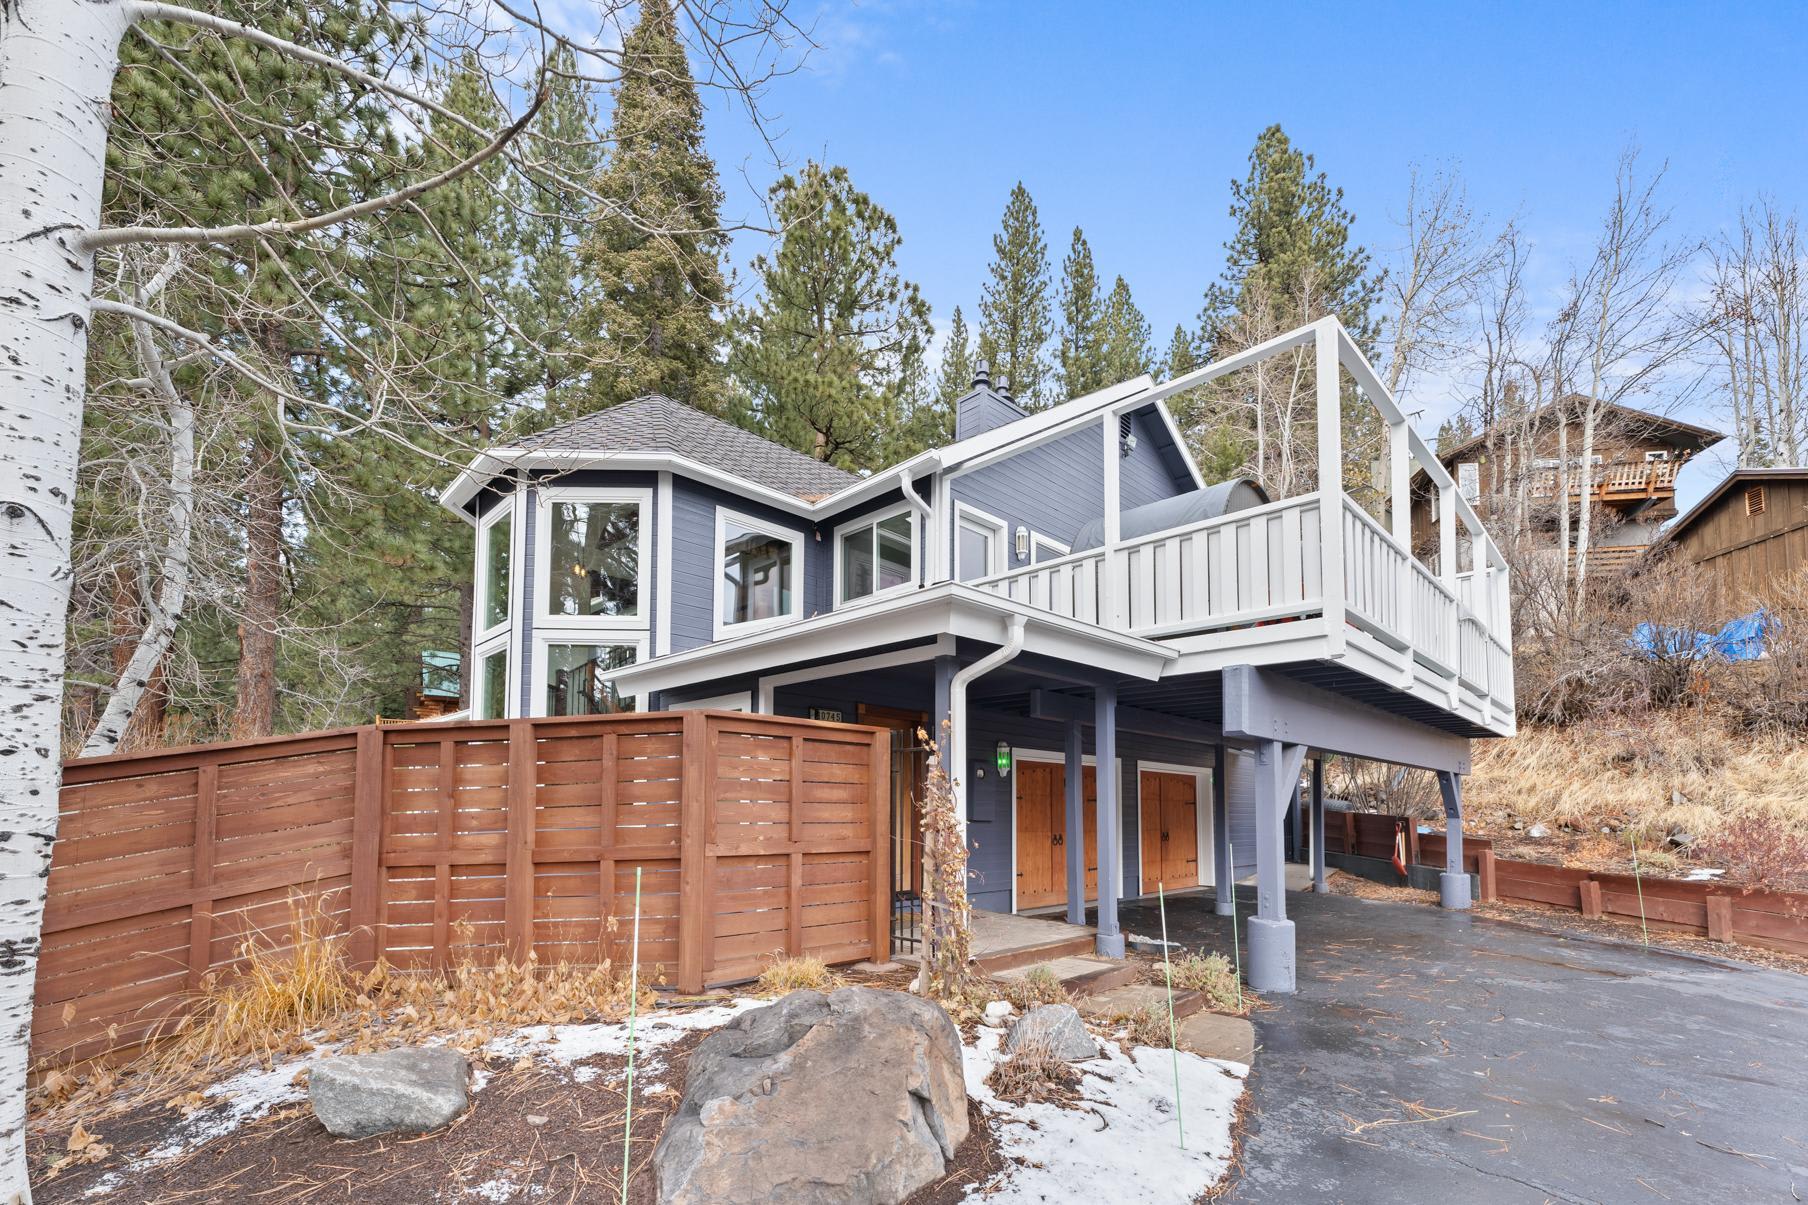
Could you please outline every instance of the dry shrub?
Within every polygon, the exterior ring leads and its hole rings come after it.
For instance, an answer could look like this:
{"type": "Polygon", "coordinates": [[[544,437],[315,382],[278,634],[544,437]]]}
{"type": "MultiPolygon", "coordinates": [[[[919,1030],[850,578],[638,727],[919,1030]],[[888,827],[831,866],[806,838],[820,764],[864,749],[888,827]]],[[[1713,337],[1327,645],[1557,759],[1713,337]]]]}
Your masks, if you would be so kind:
{"type": "Polygon", "coordinates": [[[809,956],[778,959],[767,966],[758,979],[757,990],[763,994],[784,994],[799,990],[831,991],[840,986],[841,981],[822,960],[809,956]]]}
{"type": "Polygon", "coordinates": [[[1198,991],[1206,1000],[1209,1008],[1214,1012],[1240,1014],[1247,1011],[1247,1000],[1241,997],[1236,973],[1229,959],[1220,952],[1207,955],[1189,954],[1157,966],[1159,974],[1164,975],[1175,991],[1198,991]]]}
{"type": "Polygon", "coordinates": [[[1730,820],[1716,833],[1702,842],[1702,855],[1724,864],[1730,877],[1750,889],[1786,886],[1808,872],[1808,834],[1788,828],[1774,814],[1752,813],[1738,816],[1730,820]]]}
{"type": "Polygon", "coordinates": [[[1049,1042],[1039,1037],[1026,1040],[994,1067],[985,1082],[1000,1099],[1020,1104],[1035,1101],[1065,1101],[1078,1098],[1079,1073],[1075,1068],[1057,1055],[1049,1042]]]}
{"type": "Polygon", "coordinates": [[[1112,1015],[1109,1024],[1119,1032],[1126,1045],[1165,1048],[1171,1045],[1170,1018],[1165,1008],[1143,1005],[1128,1011],[1112,1015]]]}
{"type": "Polygon", "coordinates": [[[983,982],[971,964],[971,905],[968,893],[968,847],[956,792],[943,762],[942,751],[948,739],[948,724],[944,722],[939,743],[919,728],[918,736],[929,748],[921,808],[923,851],[922,921],[924,949],[919,978],[921,992],[957,1014],[972,1011],[984,1004],[983,982]]]}
{"type": "Polygon", "coordinates": [[[1023,1011],[1042,1004],[1071,1003],[1070,994],[1050,967],[1042,964],[1030,968],[1023,976],[997,980],[998,996],[1023,1011]]]}

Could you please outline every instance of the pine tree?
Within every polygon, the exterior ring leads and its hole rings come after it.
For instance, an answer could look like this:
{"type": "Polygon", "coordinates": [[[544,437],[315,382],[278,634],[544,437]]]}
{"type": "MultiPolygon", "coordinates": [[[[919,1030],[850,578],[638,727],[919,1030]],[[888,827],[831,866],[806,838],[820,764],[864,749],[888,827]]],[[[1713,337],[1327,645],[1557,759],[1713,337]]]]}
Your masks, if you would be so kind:
{"type": "Polygon", "coordinates": [[[1201,362],[1197,353],[1195,340],[1182,323],[1176,323],[1163,364],[1162,380],[1171,380],[1199,367],[1201,362]]]}
{"type": "Polygon", "coordinates": [[[1046,347],[1051,338],[1050,287],[1047,251],[1035,205],[1021,181],[1013,189],[1004,212],[1000,232],[993,237],[994,257],[980,305],[980,355],[990,362],[995,382],[1002,382],[1022,405],[1033,411],[1050,403],[1046,347]]]}
{"type": "Polygon", "coordinates": [[[880,468],[922,384],[924,351],[932,334],[928,307],[914,284],[900,278],[895,257],[901,241],[894,218],[852,185],[845,168],[808,163],[799,175],[782,178],[770,191],[770,206],[782,236],[770,255],[756,256],[751,268],[760,283],[757,300],[737,311],[731,325],[731,366],[737,383],[749,393],[753,426],[763,434],[813,456],[852,469],[880,468]]]}
{"type": "Polygon", "coordinates": [[[1118,276],[1101,312],[1097,327],[1097,348],[1096,357],[1099,386],[1125,381],[1149,372],[1153,359],[1150,325],[1132,299],[1129,287],[1122,276],[1118,276]]]}
{"type": "Polygon", "coordinates": [[[1064,261],[1059,300],[1059,351],[1061,384],[1067,398],[1082,396],[1110,383],[1102,366],[1099,346],[1100,326],[1103,313],[1098,294],[1098,282],[1092,254],[1081,228],[1076,226],[1073,232],[1071,249],[1064,261]]]}
{"type": "Polygon", "coordinates": [[[955,306],[937,378],[936,401],[949,415],[951,425],[955,402],[971,390],[974,376],[975,361],[968,329],[960,306],[955,306]]]}
{"type": "Polygon", "coordinates": [[[703,110],[669,0],[647,0],[621,51],[623,77],[615,90],[611,152],[594,190],[618,210],[599,219],[582,246],[581,263],[595,281],[597,297],[584,316],[593,359],[591,396],[595,405],[607,406],[655,392],[717,413],[727,406],[725,376],[720,357],[724,337],[722,314],[728,296],[722,260],[728,243],[718,224],[723,192],[703,138],[703,110]]]}
{"type": "Polygon", "coordinates": [[[1231,181],[1232,201],[1229,212],[1237,229],[1226,245],[1227,263],[1218,281],[1208,288],[1200,318],[1205,348],[1223,351],[1236,314],[1253,288],[1280,314],[1298,317],[1297,326],[1330,312],[1336,314],[1362,348],[1372,350],[1380,328],[1372,312],[1381,294],[1382,276],[1370,274],[1369,252],[1351,242],[1352,214],[1344,207],[1342,190],[1331,188],[1324,173],[1314,173],[1314,158],[1295,149],[1278,124],[1261,132],[1250,154],[1247,178],[1231,181]]]}
{"type": "MultiPolygon", "coordinates": [[[[550,187],[543,175],[522,187],[518,239],[520,272],[511,286],[511,311],[527,344],[521,348],[503,392],[538,405],[538,421],[548,425],[574,418],[591,407],[587,389],[590,346],[584,336],[582,318],[596,303],[595,282],[586,259],[579,254],[579,240],[589,224],[591,201],[579,191],[550,187]]],[[[590,85],[580,77],[574,51],[561,44],[549,58],[548,96],[531,128],[523,134],[524,156],[568,180],[595,180],[602,166],[590,85]]]]}

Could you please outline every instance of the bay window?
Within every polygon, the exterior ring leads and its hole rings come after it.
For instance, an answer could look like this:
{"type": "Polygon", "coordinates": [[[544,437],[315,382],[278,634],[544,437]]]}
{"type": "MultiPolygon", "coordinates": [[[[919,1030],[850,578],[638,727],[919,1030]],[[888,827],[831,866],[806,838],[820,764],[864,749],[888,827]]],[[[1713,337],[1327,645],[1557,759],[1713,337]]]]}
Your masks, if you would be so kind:
{"type": "Polygon", "coordinates": [[[550,716],[607,714],[635,710],[635,698],[620,696],[604,678],[610,672],[636,662],[639,650],[637,644],[599,644],[555,643],[548,641],[543,646],[544,714],[550,716]]]}
{"type": "Polygon", "coordinates": [[[719,639],[727,629],[740,625],[757,625],[801,617],[802,540],[798,533],[720,508],[717,513],[717,557],[719,594],[714,632],[719,639]]]}
{"type": "Polygon", "coordinates": [[[599,619],[633,619],[641,614],[641,574],[646,563],[643,501],[633,495],[589,496],[549,492],[545,517],[547,522],[548,587],[545,612],[548,616],[599,619]]]}

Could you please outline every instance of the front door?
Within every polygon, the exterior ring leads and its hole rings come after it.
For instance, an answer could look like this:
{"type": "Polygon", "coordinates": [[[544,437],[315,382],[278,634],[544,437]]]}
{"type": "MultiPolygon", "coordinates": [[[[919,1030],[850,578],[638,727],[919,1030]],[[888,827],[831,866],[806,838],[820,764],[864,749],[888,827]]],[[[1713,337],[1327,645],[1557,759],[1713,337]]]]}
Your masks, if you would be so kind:
{"type": "Polygon", "coordinates": [[[1198,849],[1198,780],[1193,774],[1143,770],[1140,781],[1143,890],[1152,893],[1159,882],[1169,888],[1198,886],[1201,882],[1198,849]]]}
{"type": "MultiPolygon", "coordinates": [[[[1022,910],[1066,904],[1067,900],[1066,874],[1067,838],[1064,765],[1059,762],[1020,760],[1015,770],[1017,909],[1022,910]]],[[[1096,780],[1094,766],[1085,766],[1083,772],[1085,867],[1085,889],[1088,901],[1097,899],[1098,866],[1096,820],[1096,780]]]]}

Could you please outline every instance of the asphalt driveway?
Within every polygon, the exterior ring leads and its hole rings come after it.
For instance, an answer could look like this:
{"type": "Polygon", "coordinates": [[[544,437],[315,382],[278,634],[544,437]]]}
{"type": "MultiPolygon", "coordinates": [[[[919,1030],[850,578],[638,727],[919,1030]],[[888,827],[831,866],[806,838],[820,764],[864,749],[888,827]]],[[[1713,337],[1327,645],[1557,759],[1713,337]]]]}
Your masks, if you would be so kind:
{"type": "MultiPolygon", "coordinates": [[[[1300,991],[1255,1017],[1258,1053],[1241,1178],[1224,1199],[1235,1201],[1793,1201],[1808,1198],[1808,977],[1582,937],[1569,938],[1427,906],[1289,893],[1288,906],[1297,924],[1300,991]]],[[[1229,949],[1228,922],[1214,915],[1209,894],[1169,901],[1169,936],[1187,945],[1229,949]]],[[[1124,909],[1125,931],[1154,935],[1160,923],[1152,905],[1124,909]]]]}

